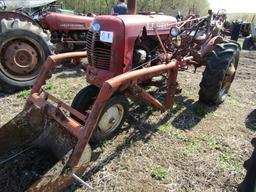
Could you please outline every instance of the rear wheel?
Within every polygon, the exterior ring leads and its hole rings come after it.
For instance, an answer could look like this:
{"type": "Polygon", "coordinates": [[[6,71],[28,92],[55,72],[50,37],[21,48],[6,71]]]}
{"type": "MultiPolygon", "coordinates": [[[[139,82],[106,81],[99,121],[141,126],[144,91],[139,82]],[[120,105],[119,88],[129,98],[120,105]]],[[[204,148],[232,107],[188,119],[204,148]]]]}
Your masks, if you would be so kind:
{"type": "Polygon", "coordinates": [[[207,59],[207,64],[204,72],[203,73],[203,77],[200,84],[199,97],[199,101],[209,104],[213,104],[217,105],[222,103],[226,99],[227,95],[235,76],[238,65],[240,52],[240,46],[236,43],[231,42],[227,43],[224,43],[217,45],[207,59]]]}
{"type": "MultiPolygon", "coordinates": [[[[101,141],[109,139],[113,137],[118,131],[122,126],[126,117],[129,107],[129,103],[125,96],[116,94],[117,95],[114,95],[106,102],[102,112],[99,120],[91,138],[91,142],[96,144],[100,142],[101,141]]],[[[72,107],[84,114],[89,113],[92,107],[97,95],[99,90],[97,87],[91,85],[83,89],[77,94],[72,103],[72,107]]],[[[82,123],[82,122],[75,118],[78,122],[82,123]]]]}
{"type": "Polygon", "coordinates": [[[0,46],[1,44],[0,54],[1,58],[0,71],[0,91],[3,91],[9,93],[23,89],[33,85],[41,67],[46,58],[51,54],[51,50],[50,35],[44,31],[41,27],[32,23],[28,21],[22,21],[18,19],[2,19],[1,21],[0,46]]]}

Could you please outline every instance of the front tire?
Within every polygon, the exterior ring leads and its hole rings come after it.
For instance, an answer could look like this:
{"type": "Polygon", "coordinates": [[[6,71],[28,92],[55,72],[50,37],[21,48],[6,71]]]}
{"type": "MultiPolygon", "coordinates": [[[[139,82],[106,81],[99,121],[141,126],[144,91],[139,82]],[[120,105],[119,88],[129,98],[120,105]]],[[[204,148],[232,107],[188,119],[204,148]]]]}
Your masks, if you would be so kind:
{"type": "Polygon", "coordinates": [[[207,62],[205,70],[203,73],[203,77],[200,84],[199,97],[199,101],[208,104],[212,104],[217,105],[222,103],[226,98],[231,85],[234,79],[238,65],[240,53],[240,47],[237,43],[233,42],[224,43],[217,45],[209,55],[207,59],[207,62]]]}
{"type": "MultiPolygon", "coordinates": [[[[107,101],[106,102],[102,112],[99,120],[90,140],[90,142],[95,143],[93,144],[98,144],[102,141],[110,139],[120,130],[124,122],[128,112],[129,108],[129,103],[126,97],[122,95],[118,94],[114,95],[107,101]]],[[[84,114],[88,113],[91,109],[99,91],[100,90],[96,87],[92,85],[86,87],[79,92],[74,99],[71,106],[75,109],[84,114]]],[[[72,117],[76,120],[81,123],[84,123],[78,120],[79,119],[72,117]]]]}

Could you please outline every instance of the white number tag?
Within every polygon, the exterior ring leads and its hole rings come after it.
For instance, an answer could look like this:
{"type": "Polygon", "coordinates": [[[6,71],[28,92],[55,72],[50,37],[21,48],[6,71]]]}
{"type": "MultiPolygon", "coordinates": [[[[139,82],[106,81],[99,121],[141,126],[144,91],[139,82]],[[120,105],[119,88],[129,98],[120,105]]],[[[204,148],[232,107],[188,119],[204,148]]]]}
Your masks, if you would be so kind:
{"type": "Polygon", "coordinates": [[[100,31],[100,40],[104,42],[112,43],[113,41],[113,32],[105,31],[100,31]]]}

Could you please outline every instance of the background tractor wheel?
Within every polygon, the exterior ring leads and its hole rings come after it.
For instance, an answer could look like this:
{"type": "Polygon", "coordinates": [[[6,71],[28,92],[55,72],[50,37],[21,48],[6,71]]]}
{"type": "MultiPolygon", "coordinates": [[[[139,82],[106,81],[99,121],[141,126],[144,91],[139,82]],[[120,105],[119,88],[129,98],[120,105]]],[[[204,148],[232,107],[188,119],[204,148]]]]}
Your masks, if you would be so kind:
{"type": "Polygon", "coordinates": [[[0,45],[0,91],[11,93],[22,89],[27,88],[33,85],[39,72],[41,67],[46,59],[51,53],[49,40],[51,39],[48,34],[43,32],[43,30],[30,22],[22,21],[17,19],[13,20],[9,20],[3,19],[1,22],[0,45]]]}
{"type": "Polygon", "coordinates": [[[250,37],[247,37],[244,39],[242,49],[245,50],[256,50],[256,45],[255,45],[253,37],[249,36],[250,37]]]}
{"type": "Polygon", "coordinates": [[[225,99],[227,95],[234,78],[238,65],[240,53],[240,47],[237,43],[233,42],[224,43],[217,45],[209,55],[207,59],[207,62],[205,70],[203,73],[203,77],[200,84],[199,97],[199,101],[203,102],[207,104],[213,104],[217,105],[222,103],[225,99]]]}
{"type": "MultiPolygon", "coordinates": [[[[112,138],[115,134],[122,126],[126,117],[129,107],[129,103],[125,96],[119,95],[114,95],[107,101],[105,105],[99,121],[98,122],[96,129],[95,129],[90,141],[95,144],[97,144],[101,141],[112,138]]],[[[86,87],[79,92],[74,99],[72,103],[72,107],[84,114],[88,113],[92,106],[94,102],[99,91],[100,90],[96,87],[92,85],[86,87]]],[[[79,119],[72,117],[75,119],[79,122],[82,123],[79,119]]]]}

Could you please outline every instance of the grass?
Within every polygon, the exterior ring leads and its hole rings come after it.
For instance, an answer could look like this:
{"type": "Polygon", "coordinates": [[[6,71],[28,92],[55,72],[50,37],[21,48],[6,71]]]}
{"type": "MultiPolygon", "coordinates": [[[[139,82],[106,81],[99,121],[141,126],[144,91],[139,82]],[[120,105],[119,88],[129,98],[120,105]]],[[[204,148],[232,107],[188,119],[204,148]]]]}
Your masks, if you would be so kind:
{"type": "Polygon", "coordinates": [[[168,124],[164,124],[159,127],[159,131],[164,134],[168,134],[170,132],[171,126],[168,124]]]}
{"type": "Polygon", "coordinates": [[[219,158],[219,164],[221,168],[225,171],[227,171],[231,170],[237,173],[240,172],[241,172],[242,167],[241,166],[242,163],[240,162],[236,159],[237,155],[229,149],[230,148],[216,139],[218,138],[212,137],[211,137],[208,142],[209,145],[211,149],[216,150],[221,152],[219,158]]]}
{"type": "Polygon", "coordinates": [[[210,138],[208,142],[209,145],[211,149],[223,151],[224,150],[224,146],[214,137],[210,137],[210,138]]]}
{"type": "Polygon", "coordinates": [[[237,161],[235,157],[236,157],[236,154],[235,154],[231,152],[225,152],[220,155],[220,159],[219,162],[224,171],[228,171],[231,170],[235,172],[236,173],[241,172],[242,169],[241,162],[237,161]]]}
{"type": "Polygon", "coordinates": [[[185,133],[180,131],[176,131],[173,135],[174,138],[180,141],[185,142],[189,142],[190,140],[190,139],[185,133]]]}
{"type": "Polygon", "coordinates": [[[190,156],[195,153],[197,153],[200,147],[199,139],[198,141],[195,137],[195,139],[192,139],[189,144],[188,144],[184,147],[182,147],[181,152],[182,156],[186,157],[190,156]]]}
{"type": "Polygon", "coordinates": [[[157,180],[161,180],[161,181],[165,179],[168,174],[168,173],[165,169],[150,165],[151,166],[147,166],[146,169],[146,171],[150,173],[151,176],[157,180]]]}
{"type": "Polygon", "coordinates": [[[25,90],[21,91],[18,95],[18,97],[25,98],[27,98],[29,96],[30,92],[30,90],[25,90]]]}
{"type": "Polygon", "coordinates": [[[184,131],[178,130],[173,128],[171,125],[167,124],[164,124],[160,126],[159,129],[160,133],[169,135],[171,138],[179,141],[186,142],[190,141],[190,140],[184,131]]]}
{"type": "Polygon", "coordinates": [[[47,89],[48,91],[53,89],[53,85],[51,83],[47,83],[45,87],[46,91],[47,89]]]}

